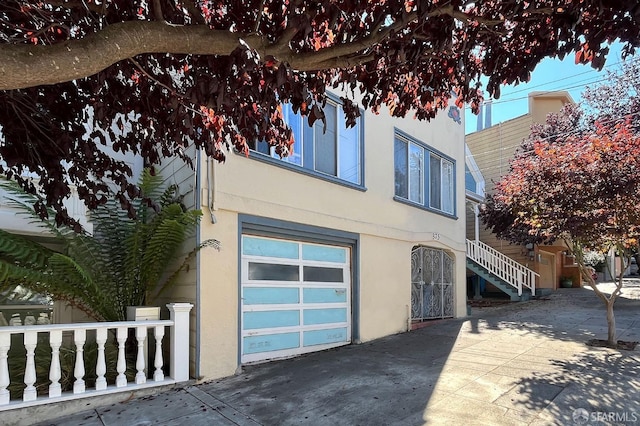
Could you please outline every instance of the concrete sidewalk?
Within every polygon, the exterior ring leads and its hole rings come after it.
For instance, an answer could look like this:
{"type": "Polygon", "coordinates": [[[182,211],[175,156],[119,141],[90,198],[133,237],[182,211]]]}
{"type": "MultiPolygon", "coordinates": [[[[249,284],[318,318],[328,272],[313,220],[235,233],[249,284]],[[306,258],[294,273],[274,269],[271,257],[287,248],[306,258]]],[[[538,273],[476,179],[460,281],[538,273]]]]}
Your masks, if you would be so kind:
{"type": "MultiPolygon", "coordinates": [[[[365,343],[281,361],[247,367],[242,374],[231,377],[98,408],[42,423],[46,425],[284,425],[295,424],[328,425],[501,425],[640,424],[640,351],[621,351],[585,346],[590,338],[606,338],[607,327],[603,303],[589,289],[561,289],[545,299],[474,310],[472,316],[463,320],[439,321],[419,330],[365,343]]],[[[617,302],[615,310],[619,339],[640,341],[640,280],[628,280],[623,295],[617,302]]]]}

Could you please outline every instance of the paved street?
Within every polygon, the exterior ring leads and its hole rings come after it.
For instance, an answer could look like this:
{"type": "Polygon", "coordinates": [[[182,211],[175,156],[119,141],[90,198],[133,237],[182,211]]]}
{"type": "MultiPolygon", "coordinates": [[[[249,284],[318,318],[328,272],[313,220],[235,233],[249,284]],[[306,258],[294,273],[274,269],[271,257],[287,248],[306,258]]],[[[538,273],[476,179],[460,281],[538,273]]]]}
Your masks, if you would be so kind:
{"type": "MultiPolygon", "coordinates": [[[[248,367],[240,375],[98,408],[42,423],[46,425],[293,425],[509,425],[640,424],[640,351],[621,351],[585,346],[587,339],[607,337],[604,305],[590,289],[561,289],[545,299],[473,310],[472,318],[439,321],[419,330],[365,343],[282,361],[248,367]]],[[[623,295],[615,305],[619,339],[640,341],[640,279],[628,280],[623,295]]],[[[13,424],[30,424],[14,415],[13,424]]]]}

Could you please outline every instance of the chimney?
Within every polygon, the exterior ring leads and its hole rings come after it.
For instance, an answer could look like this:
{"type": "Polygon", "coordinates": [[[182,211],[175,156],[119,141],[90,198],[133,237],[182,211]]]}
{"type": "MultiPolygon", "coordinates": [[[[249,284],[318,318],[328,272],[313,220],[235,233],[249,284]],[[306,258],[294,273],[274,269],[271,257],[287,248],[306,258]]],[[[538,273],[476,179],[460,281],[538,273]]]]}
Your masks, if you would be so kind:
{"type": "Polygon", "coordinates": [[[479,131],[483,130],[483,116],[484,104],[481,104],[479,110],[479,112],[477,118],[477,131],[479,131]]]}
{"type": "Polygon", "coordinates": [[[492,109],[492,101],[491,99],[486,102],[485,123],[484,128],[488,128],[492,126],[491,107],[492,109]]]}

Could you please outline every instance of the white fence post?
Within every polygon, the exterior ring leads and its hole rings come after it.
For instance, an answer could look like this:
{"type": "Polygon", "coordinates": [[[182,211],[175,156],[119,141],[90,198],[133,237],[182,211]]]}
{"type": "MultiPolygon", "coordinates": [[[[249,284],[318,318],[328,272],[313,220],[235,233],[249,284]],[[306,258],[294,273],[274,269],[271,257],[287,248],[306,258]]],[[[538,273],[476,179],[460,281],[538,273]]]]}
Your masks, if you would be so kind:
{"type": "Polygon", "coordinates": [[[37,392],[34,385],[36,381],[35,355],[35,351],[37,344],[37,332],[24,332],[24,345],[27,351],[26,356],[27,356],[25,369],[24,382],[26,386],[23,392],[23,401],[35,401],[37,397],[37,392]]]}
{"type": "Polygon", "coordinates": [[[5,405],[10,403],[10,393],[7,388],[10,383],[8,364],[8,354],[11,344],[11,334],[7,333],[0,333],[0,405],[5,405]]]}
{"type": "Polygon", "coordinates": [[[154,362],[155,371],[153,377],[155,382],[159,382],[164,380],[164,374],[162,370],[163,365],[162,342],[165,332],[164,326],[156,326],[154,336],[155,336],[156,346],[154,362]]]}
{"type": "Polygon", "coordinates": [[[74,342],[76,346],[76,355],[74,373],[75,380],[73,387],[73,394],[84,393],[86,389],[84,380],[85,372],[84,347],[86,340],[86,329],[74,329],[74,342]]]}
{"type": "Polygon", "coordinates": [[[174,325],[171,329],[171,347],[170,351],[171,355],[171,375],[176,382],[180,382],[189,380],[189,356],[190,348],[189,344],[190,328],[189,313],[193,305],[189,303],[171,303],[166,305],[170,312],[170,319],[174,321],[174,325]]]}
{"type": "Polygon", "coordinates": [[[49,389],[49,397],[52,398],[61,396],[61,385],[59,381],[61,378],[60,349],[62,342],[62,330],[52,330],[49,334],[50,345],[52,350],[52,358],[49,375],[51,382],[49,389]]]}
{"type": "Polygon", "coordinates": [[[98,348],[98,356],[96,364],[96,373],[97,377],[95,382],[96,390],[102,390],[107,389],[107,381],[105,377],[106,372],[105,349],[105,344],[107,340],[108,336],[108,330],[105,328],[101,328],[96,330],[96,341],[98,348]]]}
{"type": "Polygon", "coordinates": [[[127,386],[127,379],[125,374],[126,368],[125,349],[125,345],[127,337],[127,327],[118,327],[117,330],[118,355],[116,368],[118,373],[116,380],[116,387],[123,387],[127,386]]]}
{"type": "Polygon", "coordinates": [[[136,366],[137,372],[135,378],[135,384],[142,384],[146,383],[146,361],[145,343],[147,335],[147,328],[143,326],[137,326],[136,329],[136,336],[138,348],[137,351],[136,366]]]}

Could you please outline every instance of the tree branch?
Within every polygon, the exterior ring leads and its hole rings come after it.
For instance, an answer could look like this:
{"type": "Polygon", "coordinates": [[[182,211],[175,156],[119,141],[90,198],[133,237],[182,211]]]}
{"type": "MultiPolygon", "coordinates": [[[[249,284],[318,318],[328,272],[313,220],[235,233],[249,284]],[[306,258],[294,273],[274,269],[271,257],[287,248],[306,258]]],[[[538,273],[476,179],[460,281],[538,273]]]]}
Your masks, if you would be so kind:
{"type": "Polygon", "coordinates": [[[153,10],[154,16],[156,21],[161,22],[165,22],[165,21],[160,0],[153,0],[153,10]]]}
{"type": "MultiPolygon", "coordinates": [[[[111,25],[84,38],[47,46],[37,45],[0,45],[0,90],[9,90],[60,83],[90,76],[120,61],[145,53],[195,54],[206,55],[228,55],[239,46],[240,38],[264,57],[270,55],[281,61],[287,61],[292,68],[302,71],[318,70],[330,63],[352,66],[363,63],[371,57],[351,58],[347,56],[371,47],[382,40],[391,32],[410,22],[416,15],[410,15],[406,19],[357,41],[330,47],[316,52],[295,53],[285,44],[270,44],[265,37],[253,34],[234,33],[224,30],[212,30],[203,25],[179,26],[162,22],[130,21],[111,25]]],[[[284,35],[285,42],[295,32],[293,28],[284,35]]]]}
{"type": "Polygon", "coordinates": [[[68,9],[79,9],[88,10],[95,13],[100,14],[104,14],[103,4],[98,4],[91,2],[79,0],[46,0],[43,2],[52,6],[61,7],[68,9]]]}
{"type": "Polygon", "coordinates": [[[259,7],[256,11],[256,20],[254,28],[254,32],[257,33],[259,29],[263,12],[264,6],[264,0],[261,0],[259,7]]]}
{"type": "MultiPolygon", "coordinates": [[[[70,81],[92,75],[122,60],[147,53],[218,55],[228,55],[239,46],[239,39],[243,40],[263,57],[272,56],[299,71],[315,71],[332,67],[349,67],[362,64],[372,59],[370,48],[381,42],[392,33],[400,31],[416,20],[447,15],[459,20],[473,20],[489,26],[499,21],[483,20],[448,5],[436,9],[421,17],[416,13],[410,13],[388,26],[375,29],[366,37],[314,51],[297,53],[290,49],[289,42],[298,30],[294,27],[289,28],[277,43],[270,43],[267,38],[257,34],[232,33],[226,30],[211,30],[207,25],[193,25],[183,26],[168,24],[164,22],[130,21],[113,24],[82,39],[71,40],[49,46],[24,44],[18,45],[0,44],[0,90],[11,90],[70,81]]],[[[84,2],[55,0],[47,0],[49,4],[65,7],[79,7],[84,2]]],[[[156,7],[159,2],[154,0],[154,11],[157,15],[162,12],[156,7]]],[[[526,13],[543,13],[548,11],[534,11],[526,13]]]]}
{"type": "MultiPolygon", "coordinates": [[[[356,58],[348,58],[350,56],[367,49],[384,40],[391,32],[400,30],[419,17],[416,13],[410,13],[403,20],[399,20],[379,31],[374,31],[366,37],[349,43],[339,44],[313,52],[299,53],[297,54],[292,52],[287,55],[276,56],[278,59],[289,63],[293,68],[301,70],[312,70],[324,69],[323,64],[341,62],[346,63],[350,66],[358,65],[367,62],[356,58]],[[295,65],[297,63],[303,64],[305,69],[302,69],[295,65]]],[[[366,58],[369,56],[364,56],[361,58],[366,58]]]]}
{"type": "Polygon", "coordinates": [[[0,45],[0,90],[10,90],[58,83],[90,76],[122,60],[146,53],[200,54],[205,55],[228,55],[239,45],[238,38],[242,38],[250,45],[260,51],[266,43],[261,37],[234,33],[224,30],[210,30],[206,25],[178,26],[159,22],[130,21],[111,25],[82,39],[68,41],[48,46],[34,45],[0,45]]]}
{"type": "Polygon", "coordinates": [[[205,24],[205,20],[200,10],[193,1],[187,1],[182,3],[182,5],[187,11],[193,23],[200,24],[205,24]]]}

